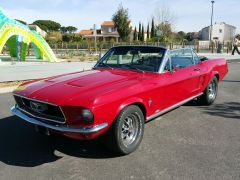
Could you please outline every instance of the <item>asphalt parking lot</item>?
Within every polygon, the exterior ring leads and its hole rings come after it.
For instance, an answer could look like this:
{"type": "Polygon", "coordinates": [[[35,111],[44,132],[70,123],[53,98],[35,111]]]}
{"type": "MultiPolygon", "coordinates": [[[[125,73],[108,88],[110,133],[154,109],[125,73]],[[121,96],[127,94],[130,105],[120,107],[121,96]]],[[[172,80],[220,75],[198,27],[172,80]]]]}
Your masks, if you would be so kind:
{"type": "Polygon", "coordinates": [[[237,60],[229,64],[229,68],[230,72],[219,86],[219,93],[215,104],[209,107],[199,106],[194,103],[189,103],[164,115],[160,118],[146,124],[143,142],[137,151],[127,156],[118,157],[107,150],[99,140],[87,142],[73,140],[60,137],[48,137],[34,132],[32,127],[18,118],[11,115],[8,109],[14,104],[11,94],[0,94],[0,179],[6,180],[9,179],[74,179],[199,179],[224,179],[228,180],[233,179],[240,180],[240,64],[237,60]]]}

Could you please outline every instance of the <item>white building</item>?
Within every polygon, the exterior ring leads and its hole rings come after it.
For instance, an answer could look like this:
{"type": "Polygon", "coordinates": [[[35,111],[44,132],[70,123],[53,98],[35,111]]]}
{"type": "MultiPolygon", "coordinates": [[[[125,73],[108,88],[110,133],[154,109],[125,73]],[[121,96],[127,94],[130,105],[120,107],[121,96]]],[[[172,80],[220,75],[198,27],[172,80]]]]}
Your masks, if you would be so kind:
{"type": "Polygon", "coordinates": [[[47,33],[36,25],[32,24],[28,25],[28,26],[31,30],[35,30],[37,32],[43,37],[45,38],[47,35],[47,33]]]}
{"type": "MultiPolygon", "coordinates": [[[[235,36],[236,32],[236,27],[233,26],[225,23],[223,22],[219,22],[221,23],[217,23],[213,24],[212,29],[212,39],[210,40],[223,42],[232,41],[235,36]]],[[[200,40],[207,41],[209,41],[210,37],[211,27],[209,26],[204,28],[199,32],[200,36],[200,40]]]]}

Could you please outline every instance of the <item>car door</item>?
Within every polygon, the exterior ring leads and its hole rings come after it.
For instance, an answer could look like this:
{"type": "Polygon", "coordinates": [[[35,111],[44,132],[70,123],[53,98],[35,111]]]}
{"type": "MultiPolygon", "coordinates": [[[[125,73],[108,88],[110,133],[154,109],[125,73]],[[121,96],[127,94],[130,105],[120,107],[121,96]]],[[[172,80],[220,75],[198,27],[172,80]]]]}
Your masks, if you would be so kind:
{"type": "Polygon", "coordinates": [[[191,49],[178,49],[180,50],[169,51],[169,59],[165,66],[163,74],[161,75],[162,87],[161,94],[159,94],[159,100],[163,103],[159,103],[160,109],[165,109],[178,104],[190,98],[192,98],[193,94],[193,89],[195,89],[196,83],[194,78],[193,73],[194,64],[192,56],[191,49]]]}
{"type": "Polygon", "coordinates": [[[207,68],[200,60],[200,59],[195,52],[192,52],[193,54],[194,65],[192,71],[193,82],[195,86],[194,87],[193,91],[192,92],[193,95],[196,94],[200,93],[202,91],[203,85],[204,87],[207,72],[207,68]]]}

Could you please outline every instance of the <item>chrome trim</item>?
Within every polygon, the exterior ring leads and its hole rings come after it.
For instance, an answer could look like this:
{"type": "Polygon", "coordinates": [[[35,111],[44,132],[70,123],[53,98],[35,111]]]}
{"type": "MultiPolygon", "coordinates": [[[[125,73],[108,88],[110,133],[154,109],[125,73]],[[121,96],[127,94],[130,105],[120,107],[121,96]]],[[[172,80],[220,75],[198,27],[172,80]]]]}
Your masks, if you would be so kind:
{"type": "Polygon", "coordinates": [[[59,107],[58,105],[54,104],[48,102],[35,99],[26,97],[27,96],[24,96],[13,93],[13,96],[18,96],[22,98],[28,99],[29,100],[36,101],[41,103],[45,103],[51,105],[59,107]]]}
{"type": "Polygon", "coordinates": [[[46,128],[62,132],[82,133],[93,133],[103,129],[107,127],[108,125],[107,123],[103,123],[95,126],[93,127],[77,127],[79,128],[65,126],[61,125],[62,126],[56,125],[50,125],[37,120],[28,116],[23,113],[18,109],[17,110],[16,106],[13,106],[11,109],[12,114],[16,115],[17,116],[30,123],[40,126],[46,127],[46,128]]]}
{"type": "Polygon", "coordinates": [[[23,98],[33,101],[39,102],[45,104],[51,105],[59,108],[61,112],[62,113],[64,118],[64,122],[56,121],[52,119],[45,118],[38,116],[36,116],[30,113],[25,110],[21,109],[23,108],[17,107],[17,108],[26,113],[36,118],[37,118],[50,121],[62,124],[66,123],[66,117],[61,107],[55,104],[50,103],[34,99],[23,96],[13,93],[13,96],[17,96],[21,98],[22,103],[23,102],[24,105],[24,102],[22,100],[22,98],[23,98]]]}
{"type": "MultiPolygon", "coordinates": [[[[163,57],[163,59],[164,59],[166,55],[167,49],[168,48],[160,46],[148,45],[117,45],[119,46],[114,46],[107,51],[102,58],[100,58],[94,66],[93,69],[97,68],[101,68],[102,67],[97,67],[103,60],[106,55],[107,57],[107,55],[110,51],[112,48],[121,47],[132,47],[130,46],[139,47],[148,47],[157,48],[165,50],[163,57]]],[[[147,72],[156,74],[160,74],[160,73],[161,63],[158,69],[159,70],[155,72],[149,71],[143,71],[144,73],[147,72]]],[[[115,68],[117,69],[121,69],[123,68],[118,68],[114,67],[115,70],[115,68]]]]}
{"type": "Polygon", "coordinates": [[[63,111],[61,106],[58,106],[63,115],[64,119],[64,123],[66,123],[66,117],[63,111]]]}
{"type": "Polygon", "coordinates": [[[35,114],[32,114],[29,112],[23,109],[16,105],[15,106],[16,108],[21,111],[33,117],[34,118],[36,118],[49,121],[61,124],[63,124],[67,121],[65,120],[64,122],[58,121],[51,119],[46,118],[34,115],[35,114]]]}
{"type": "Polygon", "coordinates": [[[164,68],[168,60],[172,58],[169,56],[169,50],[166,50],[164,57],[160,66],[159,69],[158,73],[160,74],[164,73],[164,68]]]}
{"type": "Polygon", "coordinates": [[[199,93],[198,95],[194,96],[193,96],[182,101],[178,103],[163,110],[158,113],[152,115],[146,118],[147,121],[149,121],[163,114],[176,108],[192,100],[193,99],[198,97],[202,95],[204,93],[199,93]]]}
{"type": "Polygon", "coordinates": [[[174,51],[185,50],[190,50],[191,52],[192,57],[192,61],[193,65],[191,66],[195,66],[196,65],[193,57],[193,53],[197,54],[193,51],[193,49],[191,48],[176,48],[178,49],[166,50],[166,55],[163,60],[161,65],[160,68],[159,72],[160,74],[165,73],[164,70],[164,68],[169,58],[170,64],[170,68],[171,66],[171,61],[172,61],[171,59],[170,52],[174,51]]]}

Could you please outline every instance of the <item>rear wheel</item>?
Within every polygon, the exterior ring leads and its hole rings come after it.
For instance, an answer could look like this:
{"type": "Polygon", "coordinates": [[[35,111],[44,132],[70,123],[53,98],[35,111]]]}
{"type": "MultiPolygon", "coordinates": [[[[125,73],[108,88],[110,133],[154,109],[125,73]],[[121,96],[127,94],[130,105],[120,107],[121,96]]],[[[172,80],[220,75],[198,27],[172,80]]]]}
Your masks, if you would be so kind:
{"type": "Polygon", "coordinates": [[[137,149],[142,140],[144,131],[144,118],[143,114],[141,110],[138,106],[133,105],[129,105],[131,106],[126,107],[118,116],[113,123],[111,127],[107,133],[106,139],[107,141],[107,146],[110,148],[114,151],[123,155],[129,154],[137,149]]]}
{"type": "Polygon", "coordinates": [[[199,97],[198,102],[199,100],[200,104],[205,105],[211,105],[215,100],[217,96],[218,88],[218,81],[216,77],[216,75],[210,82],[206,88],[203,95],[199,97]]]}

